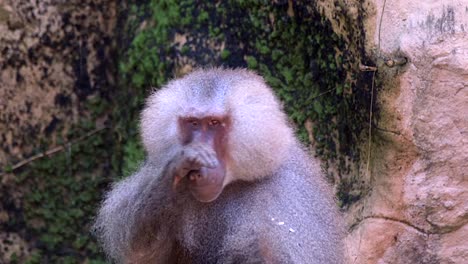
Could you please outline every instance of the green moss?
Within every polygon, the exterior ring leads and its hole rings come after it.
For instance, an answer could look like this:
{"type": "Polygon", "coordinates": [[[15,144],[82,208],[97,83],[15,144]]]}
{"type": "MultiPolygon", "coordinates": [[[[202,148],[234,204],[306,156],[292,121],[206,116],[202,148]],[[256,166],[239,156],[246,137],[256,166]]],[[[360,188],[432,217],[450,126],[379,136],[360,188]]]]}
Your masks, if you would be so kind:
{"type": "Polygon", "coordinates": [[[125,159],[124,160],[123,169],[122,169],[124,177],[129,175],[135,172],[139,167],[144,159],[145,155],[143,148],[140,142],[135,138],[130,138],[124,146],[124,155],[125,159]]]}
{"type": "Polygon", "coordinates": [[[232,53],[228,50],[226,49],[222,51],[220,55],[221,59],[223,60],[227,60],[231,54],[232,53]]]}
{"type": "Polygon", "coordinates": [[[209,16],[208,12],[204,11],[201,11],[197,18],[198,23],[208,22],[207,21],[209,20],[209,16]]]}
{"type": "MultiPolygon", "coordinates": [[[[78,263],[82,260],[87,259],[103,260],[94,240],[89,235],[92,219],[95,214],[98,203],[101,199],[100,189],[102,184],[106,181],[105,177],[96,175],[95,172],[100,171],[109,159],[110,154],[106,135],[103,132],[68,146],[65,150],[50,157],[43,158],[33,163],[17,177],[17,184],[28,191],[24,193],[22,201],[23,216],[19,222],[8,224],[24,226],[29,234],[36,237],[39,251],[35,251],[26,261],[26,263],[78,263]],[[68,252],[73,255],[67,256],[59,252],[68,252]]],[[[83,122],[82,129],[71,133],[74,139],[88,129],[89,122],[83,122]]]]}
{"type": "Polygon", "coordinates": [[[252,69],[256,69],[258,65],[258,63],[256,59],[254,58],[256,57],[250,56],[246,56],[245,60],[246,60],[248,67],[252,69]]]}
{"type": "Polygon", "coordinates": [[[40,252],[41,251],[34,251],[28,258],[25,262],[25,264],[40,264],[41,262],[42,256],[40,252]]]}
{"type": "Polygon", "coordinates": [[[339,206],[343,207],[346,205],[351,204],[361,199],[362,195],[363,195],[361,189],[356,185],[359,185],[357,179],[355,178],[351,178],[353,179],[344,179],[338,184],[337,189],[337,194],[339,206]]]}
{"type": "Polygon", "coordinates": [[[188,46],[184,45],[181,49],[181,53],[184,54],[185,54],[189,53],[190,49],[188,46]]]}

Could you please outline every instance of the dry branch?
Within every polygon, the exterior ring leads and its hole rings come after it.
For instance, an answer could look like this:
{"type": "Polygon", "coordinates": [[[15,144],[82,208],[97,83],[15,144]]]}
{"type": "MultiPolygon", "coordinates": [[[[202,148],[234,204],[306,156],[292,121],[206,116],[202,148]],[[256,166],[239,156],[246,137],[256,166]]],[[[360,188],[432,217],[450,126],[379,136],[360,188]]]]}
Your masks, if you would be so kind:
{"type": "MultiPolygon", "coordinates": [[[[85,134],[60,146],[55,147],[44,152],[39,153],[27,159],[21,161],[15,164],[8,169],[8,171],[13,171],[19,168],[36,160],[53,154],[63,150],[66,148],[70,147],[72,145],[82,141],[103,130],[107,128],[108,127],[101,127],[93,130],[85,134]]],[[[0,172],[0,176],[6,173],[7,172],[0,172]]]]}

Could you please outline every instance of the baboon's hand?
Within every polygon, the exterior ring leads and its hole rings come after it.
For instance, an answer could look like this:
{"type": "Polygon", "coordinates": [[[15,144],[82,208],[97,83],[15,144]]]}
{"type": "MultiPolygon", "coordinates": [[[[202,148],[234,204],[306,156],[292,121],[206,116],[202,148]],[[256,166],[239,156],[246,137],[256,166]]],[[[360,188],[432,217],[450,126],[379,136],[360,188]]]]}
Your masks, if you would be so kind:
{"type": "Polygon", "coordinates": [[[178,183],[178,182],[188,175],[189,173],[195,171],[199,171],[202,167],[211,168],[216,168],[219,164],[216,153],[209,145],[205,144],[195,143],[197,144],[190,144],[185,147],[177,158],[178,159],[175,163],[175,169],[174,188],[178,183]]]}
{"type": "Polygon", "coordinates": [[[206,144],[190,144],[182,151],[182,155],[181,159],[183,160],[182,165],[184,169],[197,170],[202,167],[215,168],[218,164],[216,153],[211,147],[206,144]]]}

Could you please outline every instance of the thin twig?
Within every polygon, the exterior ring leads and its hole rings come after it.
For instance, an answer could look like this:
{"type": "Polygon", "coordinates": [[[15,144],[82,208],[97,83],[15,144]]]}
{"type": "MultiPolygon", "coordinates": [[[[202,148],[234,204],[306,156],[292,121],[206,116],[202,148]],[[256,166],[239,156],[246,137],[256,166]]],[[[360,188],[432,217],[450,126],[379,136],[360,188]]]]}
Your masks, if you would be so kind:
{"type": "MultiPolygon", "coordinates": [[[[371,96],[369,114],[368,147],[366,171],[369,181],[371,181],[370,163],[371,157],[372,134],[372,121],[373,107],[374,93],[375,79],[376,71],[373,71],[371,89],[371,96]]],[[[383,4],[379,23],[378,34],[378,41],[377,56],[377,60],[381,56],[380,52],[381,44],[381,31],[383,16],[386,4],[386,0],[384,0],[383,4]]],[[[361,247],[362,240],[363,230],[360,231],[359,240],[358,251],[356,256],[354,259],[353,263],[356,263],[357,259],[358,259],[361,247]]],[[[367,205],[367,199],[364,198],[363,207],[365,208],[367,205]]]]}
{"type": "MultiPolygon", "coordinates": [[[[63,150],[68,147],[81,141],[107,128],[108,127],[101,127],[93,130],[89,132],[84,135],[79,137],[64,144],[60,146],[55,147],[44,152],[36,154],[29,158],[21,161],[13,165],[9,170],[9,171],[13,171],[19,168],[36,160],[53,154],[63,150]]],[[[6,173],[7,172],[2,172],[1,171],[0,176],[6,173]]]]}
{"type": "MultiPolygon", "coordinates": [[[[371,151],[372,133],[372,127],[373,105],[374,94],[375,78],[375,74],[376,72],[374,70],[372,78],[371,93],[371,97],[369,115],[369,127],[368,134],[369,132],[367,163],[367,167],[366,171],[370,180],[371,177],[370,168],[371,151]]],[[[384,0],[383,4],[379,23],[378,36],[377,58],[380,58],[381,53],[380,48],[381,50],[381,30],[384,11],[385,10],[386,0],[384,0]]]]}
{"type": "Polygon", "coordinates": [[[371,175],[370,170],[371,149],[372,137],[372,125],[373,109],[374,91],[375,77],[376,71],[374,71],[372,76],[371,95],[370,105],[369,114],[369,126],[368,133],[369,137],[368,144],[367,166],[366,171],[368,175],[369,178],[369,180],[371,175]]]}
{"type": "Polygon", "coordinates": [[[322,96],[335,90],[337,89],[335,88],[331,88],[333,89],[329,89],[329,90],[322,93],[308,100],[314,100],[322,96]]]}

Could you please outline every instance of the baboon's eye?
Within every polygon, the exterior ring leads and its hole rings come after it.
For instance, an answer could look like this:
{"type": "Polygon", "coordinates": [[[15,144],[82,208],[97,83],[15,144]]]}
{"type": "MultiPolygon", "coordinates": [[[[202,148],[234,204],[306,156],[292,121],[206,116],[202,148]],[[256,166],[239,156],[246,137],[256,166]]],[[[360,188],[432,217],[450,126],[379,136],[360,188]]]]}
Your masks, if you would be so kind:
{"type": "Polygon", "coordinates": [[[199,126],[199,122],[196,120],[189,120],[188,122],[190,123],[192,127],[198,127],[199,126]]]}
{"type": "Polygon", "coordinates": [[[216,126],[220,124],[220,121],[214,119],[210,121],[209,124],[211,126],[216,126]]]}

